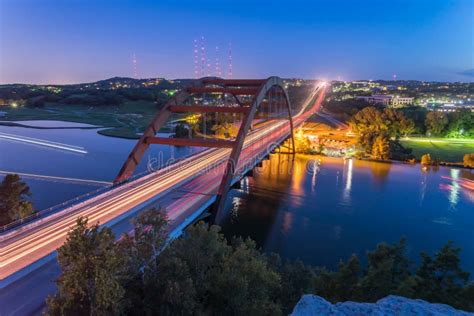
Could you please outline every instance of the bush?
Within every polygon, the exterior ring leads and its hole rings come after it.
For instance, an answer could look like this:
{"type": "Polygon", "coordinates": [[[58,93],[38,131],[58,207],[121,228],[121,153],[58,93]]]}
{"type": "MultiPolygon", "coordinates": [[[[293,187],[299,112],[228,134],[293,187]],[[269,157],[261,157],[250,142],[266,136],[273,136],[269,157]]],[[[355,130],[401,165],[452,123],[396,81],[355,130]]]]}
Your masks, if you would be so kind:
{"type": "Polygon", "coordinates": [[[421,160],[421,164],[424,165],[431,165],[433,162],[429,153],[427,154],[422,155],[421,160]]]}
{"type": "Polygon", "coordinates": [[[464,167],[474,168],[474,153],[469,153],[471,154],[465,154],[463,158],[463,163],[464,167]]]}

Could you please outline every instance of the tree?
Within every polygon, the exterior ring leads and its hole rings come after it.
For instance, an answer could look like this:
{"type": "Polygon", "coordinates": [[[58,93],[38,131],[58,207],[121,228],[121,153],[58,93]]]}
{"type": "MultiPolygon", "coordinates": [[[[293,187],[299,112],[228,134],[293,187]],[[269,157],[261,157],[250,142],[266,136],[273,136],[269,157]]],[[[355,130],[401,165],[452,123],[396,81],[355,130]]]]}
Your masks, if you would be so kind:
{"type": "Polygon", "coordinates": [[[432,161],[431,157],[429,153],[422,155],[421,160],[421,164],[424,165],[429,165],[433,164],[433,159],[432,161]]]}
{"type": "Polygon", "coordinates": [[[449,124],[447,128],[447,137],[469,137],[474,136],[474,114],[471,110],[467,109],[461,109],[461,110],[454,112],[448,114],[449,124]]]}
{"type": "Polygon", "coordinates": [[[379,159],[386,160],[390,159],[390,143],[388,137],[387,137],[383,135],[380,135],[376,137],[374,142],[372,146],[372,154],[375,159],[379,159]]]}
{"type": "Polygon", "coordinates": [[[68,233],[66,241],[58,250],[58,260],[62,273],[57,281],[58,293],[47,300],[48,313],[52,315],[90,315],[117,314],[123,311],[123,299],[125,291],[120,281],[125,277],[125,262],[116,249],[114,236],[110,228],[100,229],[97,223],[89,228],[87,219],[81,217],[77,221],[76,226],[68,233]]]}
{"type": "Polygon", "coordinates": [[[210,281],[210,277],[217,274],[224,259],[230,252],[232,248],[227,243],[222,235],[218,226],[211,226],[208,230],[203,222],[201,222],[194,226],[188,228],[184,237],[176,240],[167,248],[162,252],[158,265],[158,274],[156,280],[156,304],[159,305],[159,312],[166,314],[174,314],[179,313],[190,314],[193,312],[204,311],[210,304],[211,297],[208,296],[212,286],[210,281]],[[186,296],[175,297],[179,293],[186,296]]]}
{"type": "Polygon", "coordinates": [[[329,271],[324,268],[319,270],[315,279],[315,293],[324,297],[330,301],[335,303],[336,302],[359,299],[360,279],[361,270],[360,265],[360,261],[356,255],[352,255],[346,264],[341,260],[338,265],[338,271],[329,271]]]}
{"type": "MultiPolygon", "coordinates": [[[[452,242],[448,242],[445,246],[432,257],[425,253],[421,254],[422,260],[421,264],[416,273],[414,289],[416,293],[416,297],[422,298],[429,301],[445,303],[458,308],[467,308],[472,307],[474,301],[473,297],[468,298],[465,294],[473,291],[468,287],[469,277],[469,273],[462,270],[460,266],[460,249],[453,246],[452,242]]],[[[471,283],[470,287],[474,286],[471,283]]]]}
{"type": "Polygon", "coordinates": [[[257,250],[254,243],[248,240],[235,239],[230,246],[217,226],[211,226],[208,230],[204,223],[188,228],[184,237],[174,241],[160,256],[156,281],[157,286],[155,299],[156,313],[167,314],[232,314],[236,315],[253,314],[280,314],[280,307],[277,303],[277,295],[279,288],[280,278],[267,262],[266,257],[257,250]]]}
{"type": "Polygon", "coordinates": [[[360,133],[365,133],[370,131],[378,133],[385,130],[384,123],[381,112],[375,107],[370,106],[364,108],[358,112],[350,119],[349,123],[353,132],[360,133]]]}
{"type": "Polygon", "coordinates": [[[425,122],[427,133],[431,134],[432,135],[440,135],[444,132],[446,127],[448,123],[448,118],[446,114],[441,112],[435,111],[430,111],[426,116],[425,122]]]}
{"type": "Polygon", "coordinates": [[[210,302],[211,308],[216,314],[253,315],[274,315],[281,314],[281,308],[277,302],[277,295],[279,291],[280,283],[280,275],[276,272],[269,268],[265,256],[258,251],[254,242],[249,239],[245,241],[239,238],[233,240],[232,251],[224,259],[215,275],[210,277],[211,284],[210,291],[210,302]]]}
{"type": "Polygon", "coordinates": [[[353,116],[349,122],[352,131],[358,134],[358,144],[368,153],[372,153],[374,156],[379,157],[383,156],[387,158],[377,158],[380,159],[387,159],[390,155],[390,148],[386,145],[394,142],[389,138],[395,138],[395,142],[396,142],[401,135],[406,135],[412,133],[414,130],[414,124],[413,120],[406,118],[402,112],[387,108],[381,111],[374,107],[366,107],[353,116]],[[374,145],[377,140],[378,143],[374,149],[374,145]]]}
{"type": "Polygon", "coordinates": [[[465,154],[463,158],[463,163],[464,167],[474,168],[474,153],[469,153],[471,154],[465,154]]]}
{"type": "Polygon", "coordinates": [[[17,174],[7,174],[0,184],[0,225],[5,225],[13,221],[24,218],[34,213],[33,205],[28,199],[31,195],[29,187],[17,174]]]}
{"type": "Polygon", "coordinates": [[[315,284],[314,280],[316,276],[314,269],[311,266],[305,265],[300,259],[293,262],[286,262],[281,268],[279,265],[274,269],[280,272],[281,278],[281,292],[280,297],[285,312],[290,313],[293,308],[302,296],[302,295],[315,292],[315,284]]]}
{"type": "Polygon", "coordinates": [[[167,219],[162,209],[153,208],[141,213],[132,220],[133,228],[133,234],[123,234],[117,244],[117,250],[122,259],[126,261],[127,273],[127,277],[122,280],[123,287],[127,289],[123,299],[127,302],[127,306],[136,312],[140,311],[144,313],[152,308],[157,295],[156,291],[155,281],[158,271],[157,257],[163,249],[166,241],[166,235],[167,219]]]}
{"type": "Polygon", "coordinates": [[[406,243],[405,239],[401,239],[398,244],[390,245],[383,243],[379,244],[375,250],[367,253],[368,261],[368,266],[366,274],[361,280],[361,291],[363,294],[363,298],[372,301],[377,300],[390,294],[394,294],[398,292],[400,287],[410,275],[410,262],[405,255],[406,243]]]}
{"type": "Polygon", "coordinates": [[[407,118],[403,115],[400,119],[399,127],[400,129],[400,134],[405,136],[414,133],[416,129],[415,124],[415,122],[411,119],[407,118]]]}

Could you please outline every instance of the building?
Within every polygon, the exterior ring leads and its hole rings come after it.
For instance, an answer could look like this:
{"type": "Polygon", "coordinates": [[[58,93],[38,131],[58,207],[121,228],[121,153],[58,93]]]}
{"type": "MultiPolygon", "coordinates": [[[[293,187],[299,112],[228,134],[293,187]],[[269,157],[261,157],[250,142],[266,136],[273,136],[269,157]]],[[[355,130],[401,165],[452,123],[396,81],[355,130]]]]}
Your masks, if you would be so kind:
{"type": "Polygon", "coordinates": [[[411,97],[404,97],[389,95],[373,95],[371,96],[357,96],[356,99],[361,100],[367,101],[368,103],[375,104],[382,104],[386,106],[391,106],[389,105],[398,106],[413,104],[415,98],[411,97]]]}
{"type": "Polygon", "coordinates": [[[469,110],[474,113],[474,104],[464,104],[446,103],[442,104],[438,103],[431,103],[427,105],[427,109],[432,111],[447,112],[456,112],[464,109],[469,110]]]}
{"type": "Polygon", "coordinates": [[[386,106],[389,106],[393,97],[392,95],[374,95],[370,96],[357,96],[356,99],[359,100],[363,100],[369,103],[374,104],[382,104],[386,106]]]}
{"type": "Polygon", "coordinates": [[[396,96],[392,99],[392,103],[391,104],[395,106],[409,105],[414,103],[414,98],[412,97],[404,97],[396,96]]]}

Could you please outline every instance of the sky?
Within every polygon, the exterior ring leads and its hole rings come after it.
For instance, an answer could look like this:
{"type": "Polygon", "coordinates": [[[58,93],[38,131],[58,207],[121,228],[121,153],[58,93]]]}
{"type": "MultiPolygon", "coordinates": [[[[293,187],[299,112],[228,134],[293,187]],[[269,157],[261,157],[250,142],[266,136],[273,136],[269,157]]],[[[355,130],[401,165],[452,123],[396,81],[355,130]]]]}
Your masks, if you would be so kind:
{"type": "Polygon", "coordinates": [[[263,78],[273,75],[311,79],[315,78],[348,80],[367,79],[408,79],[435,81],[474,81],[474,0],[352,0],[274,1],[147,0],[0,0],[0,83],[72,83],[89,82],[117,76],[134,77],[133,55],[137,56],[136,74],[139,78],[164,77],[171,79],[194,77],[193,41],[204,36],[206,45],[206,57],[210,59],[211,74],[215,75],[216,45],[225,77],[227,73],[228,46],[232,44],[233,78],[263,78]]]}

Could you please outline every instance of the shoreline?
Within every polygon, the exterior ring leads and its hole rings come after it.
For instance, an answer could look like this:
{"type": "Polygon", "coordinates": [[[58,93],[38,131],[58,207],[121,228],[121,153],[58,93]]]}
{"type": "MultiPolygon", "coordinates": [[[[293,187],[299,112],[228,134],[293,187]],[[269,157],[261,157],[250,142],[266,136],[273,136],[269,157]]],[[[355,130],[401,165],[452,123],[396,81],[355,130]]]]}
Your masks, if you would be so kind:
{"type": "Polygon", "coordinates": [[[97,134],[102,136],[118,138],[123,139],[135,140],[139,139],[139,136],[135,137],[128,136],[124,135],[113,135],[102,132],[105,131],[117,128],[119,127],[114,126],[99,126],[81,122],[68,120],[59,120],[55,119],[41,120],[37,120],[31,119],[33,120],[12,120],[10,121],[6,120],[0,121],[0,126],[13,127],[17,127],[34,129],[49,130],[67,130],[72,129],[93,130],[97,130],[97,134]],[[57,126],[59,127],[51,126],[37,126],[25,124],[20,122],[24,122],[27,121],[49,121],[62,122],[82,124],[92,125],[90,126],[57,126]]]}
{"type": "Polygon", "coordinates": [[[469,167],[465,167],[462,162],[441,162],[435,165],[422,165],[420,161],[412,162],[392,159],[388,160],[379,160],[371,158],[363,158],[349,157],[335,156],[331,156],[320,154],[297,153],[298,155],[302,155],[310,157],[324,157],[342,159],[340,160],[349,159],[353,159],[357,160],[364,161],[379,163],[391,164],[410,165],[418,165],[421,167],[428,167],[426,168],[435,167],[445,167],[461,169],[470,170],[474,170],[474,168],[469,167]]]}

